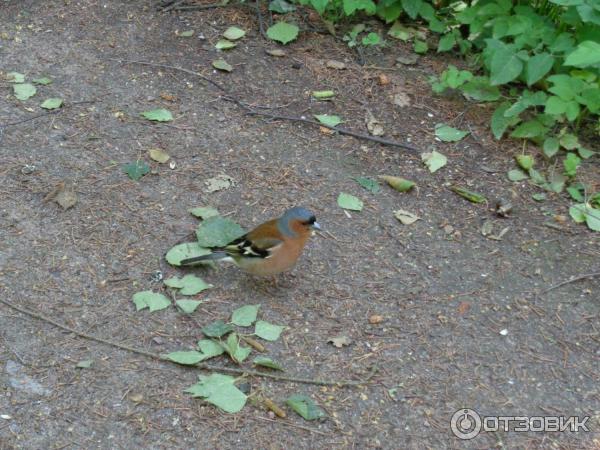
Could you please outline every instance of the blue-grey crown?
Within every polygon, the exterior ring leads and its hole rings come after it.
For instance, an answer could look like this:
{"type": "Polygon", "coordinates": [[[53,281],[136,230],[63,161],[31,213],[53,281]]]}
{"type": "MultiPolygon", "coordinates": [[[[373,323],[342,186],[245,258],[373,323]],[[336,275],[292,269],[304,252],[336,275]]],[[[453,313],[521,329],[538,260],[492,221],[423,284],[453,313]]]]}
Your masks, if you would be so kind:
{"type": "Polygon", "coordinates": [[[312,225],[316,222],[315,215],[308,210],[302,207],[293,207],[295,208],[288,209],[278,221],[278,228],[284,235],[291,236],[295,235],[294,231],[290,227],[290,222],[293,220],[297,220],[312,225]]]}

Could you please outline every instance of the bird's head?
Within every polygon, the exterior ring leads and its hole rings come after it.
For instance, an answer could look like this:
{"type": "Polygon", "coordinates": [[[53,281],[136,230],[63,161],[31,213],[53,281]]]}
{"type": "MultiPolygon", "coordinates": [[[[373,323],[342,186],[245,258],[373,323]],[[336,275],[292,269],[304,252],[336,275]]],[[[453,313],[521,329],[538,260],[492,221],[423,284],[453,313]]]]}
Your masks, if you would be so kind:
{"type": "Polygon", "coordinates": [[[313,230],[320,230],[321,228],[314,214],[306,209],[301,207],[295,207],[286,211],[278,221],[278,228],[283,234],[290,237],[307,233],[309,233],[313,230]]]}

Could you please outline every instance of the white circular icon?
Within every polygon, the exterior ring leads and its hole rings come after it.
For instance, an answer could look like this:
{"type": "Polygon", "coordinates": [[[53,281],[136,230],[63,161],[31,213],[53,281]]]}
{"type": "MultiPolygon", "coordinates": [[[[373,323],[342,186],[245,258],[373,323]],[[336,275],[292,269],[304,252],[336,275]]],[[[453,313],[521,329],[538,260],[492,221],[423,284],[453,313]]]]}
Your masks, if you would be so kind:
{"type": "Polygon", "coordinates": [[[451,429],[454,435],[460,439],[467,440],[475,438],[481,430],[482,424],[481,418],[477,412],[471,409],[460,409],[454,413],[451,419],[451,429]]]}

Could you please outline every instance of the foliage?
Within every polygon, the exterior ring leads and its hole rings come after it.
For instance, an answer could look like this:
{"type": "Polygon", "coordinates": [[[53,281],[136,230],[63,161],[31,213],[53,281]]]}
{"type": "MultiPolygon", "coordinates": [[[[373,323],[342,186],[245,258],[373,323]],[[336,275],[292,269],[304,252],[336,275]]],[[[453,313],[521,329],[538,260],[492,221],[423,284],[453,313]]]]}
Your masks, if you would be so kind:
{"type": "MultiPolygon", "coordinates": [[[[466,71],[450,65],[438,76],[430,79],[433,91],[439,93],[454,89],[469,99],[479,102],[497,102],[490,124],[492,133],[497,140],[506,137],[528,140],[540,146],[548,159],[558,159],[569,182],[576,183],[577,170],[582,160],[595,154],[583,146],[576,137],[584,125],[597,135],[600,129],[600,7],[597,0],[537,0],[529,2],[506,0],[444,1],[400,0],[298,0],[303,4],[309,4],[330,22],[361,15],[375,15],[391,25],[387,36],[405,41],[412,41],[416,53],[427,53],[429,44],[437,39],[437,52],[457,51],[473,64],[466,71]],[[406,26],[408,22],[424,25],[429,31],[429,37],[417,26],[406,26]]],[[[372,44],[372,33],[360,39],[358,34],[369,32],[364,24],[356,24],[344,38],[351,46],[372,44]]],[[[437,136],[443,140],[458,139],[460,135],[446,128],[436,129],[437,136]]],[[[543,174],[533,169],[532,181],[542,182],[543,174]]]]}

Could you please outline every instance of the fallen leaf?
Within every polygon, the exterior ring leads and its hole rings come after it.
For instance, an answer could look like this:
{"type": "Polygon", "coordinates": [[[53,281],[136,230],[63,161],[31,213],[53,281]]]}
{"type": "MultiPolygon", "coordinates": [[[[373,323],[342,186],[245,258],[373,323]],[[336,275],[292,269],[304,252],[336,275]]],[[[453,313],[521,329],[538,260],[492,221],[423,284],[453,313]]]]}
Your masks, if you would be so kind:
{"type": "Polygon", "coordinates": [[[335,347],[339,348],[350,345],[352,341],[348,336],[337,336],[339,337],[334,337],[329,339],[328,342],[333,344],[335,347]]]}
{"type": "Polygon", "coordinates": [[[142,116],[149,120],[154,121],[163,122],[172,121],[173,119],[172,113],[169,110],[162,108],[146,111],[141,113],[142,116]]]}
{"type": "Polygon", "coordinates": [[[196,217],[203,219],[206,219],[210,217],[218,216],[219,214],[218,210],[212,207],[208,206],[209,207],[197,207],[188,209],[188,213],[189,212],[196,217]]]}
{"type": "Polygon", "coordinates": [[[295,394],[290,397],[286,400],[286,404],[290,407],[297,413],[302,416],[306,420],[313,420],[325,417],[325,412],[318,406],[314,402],[311,398],[305,395],[299,394],[295,394]]]}
{"type": "Polygon", "coordinates": [[[320,126],[319,129],[322,134],[331,135],[335,134],[335,131],[329,128],[322,126],[320,126]]]}
{"type": "Polygon", "coordinates": [[[62,106],[63,102],[64,101],[60,98],[48,98],[40,105],[42,108],[50,110],[56,109],[62,106]]]}
{"type": "Polygon", "coordinates": [[[455,142],[459,141],[469,134],[469,132],[456,129],[445,124],[439,123],[435,125],[435,134],[437,138],[444,142],[455,142]]]}
{"type": "Polygon", "coordinates": [[[334,127],[344,122],[343,121],[339,116],[335,115],[323,114],[319,114],[321,115],[314,115],[314,116],[319,122],[328,127],[334,127]]]}
{"type": "Polygon", "coordinates": [[[382,315],[374,314],[369,317],[369,323],[374,324],[378,324],[384,321],[384,317],[382,315]]]}
{"type": "Polygon", "coordinates": [[[491,235],[493,231],[493,222],[489,220],[486,220],[483,224],[481,230],[481,234],[486,237],[491,235]]]}
{"type": "Polygon", "coordinates": [[[62,208],[66,210],[74,206],[77,202],[78,198],[76,193],[70,183],[60,182],[53,189],[53,190],[48,193],[44,199],[44,201],[48,201],[52,200],[59,204],[62,208]]]}
{"type": "Polygon", "coordinates": [[[228,50],[233,48],[237,46],[237,44],[226,39],[221,39],[215,44],[215,48],[218,50],[228,50]]]}
{"type": "Polygon", "coordinates": [[[326,63],[326,67],[329,68],[338,70],[342,70],[346,69],[346,64],[342,62],[334,60],[328,60],[326,63]]]}
{"type": "Polygon", "coordinates": [[[221,58],[216,60],[212,61],[212,66],[216,69],[227,72],[231,72],[233,69],[233,67],[223,59],[221,58]]]}
{"type": "Polygon", "coordinates": [[[415,222],[420,219],[419,217],[412,213],[411,212],[400,209],[393,212],[395,216],[402,224],[407,225],[413,224],[415,222]]]}
{"type": "Polygon", "coordinates": [[[271,56],[280,57],[284,57],[288,54],[286,52],[280,49],[268,49],[270,50],[266,50],[266,53],[271,56]]]}
{"type": "Polygon", "coordinates": [[[123,171],[128,175],[131,180],[137,181],[145,175],[150,172],[150,167],[143,161],[138,160],[138,161],[126,164],[123,167],[123,171]]]}
{"type": "Polygon", "coordinates": [[[167,162],[170,158],[170,155],[169,155],[160,149],[158,148],[153,148],[148,151],[150,158],[162,164],[167,162]]]}
{"type": "Polygon", "coordinates": [[[207,187],[206,191],[210,193],[230,188],[235,185],[234,179],[229,176],[224,174],[221,174],[209,179],[204,182],[207,187]]]}
{"type": "Polygon", "coordinates": [[[335,96],[335,92],[332,90],[327,90],[323,91],[313,91],[312,94],[313,97],[318,100],[326,100],[330,99],[335,96]]]}
{"type": "Polygon", "coordinates": [[[353,195],[342,192],[339,195],[337,200],[338,206],[345,209],[357,211],[361,211],[363,208],[363,202],[359,199],[353,195]]]}
{"type": "Polygon", "coordinates": [[[458,306],[457,309],[459,314],[463,315],[470,309],[471,305],[469,302],[465,301],[461,301],[458,306]]]}
{"type": "Polygon", "coordinates": [[[396,92],[392,97],[392,103],[397,106],[401,108],[407,107],[411,105],[411,101],[409,96],[404,92],[396,92]]]}
{"type": "Polygon", "coordinates": [[[442,154],[436,151],[431,151],[433,152],[428,152],[421,154],[421,158],[424,163],[429,169],[432,174],[447,164],[447,158],[442,154]]]}
{"type": "Polygon", "coordinates": [[[234,41],[242,38],[246,33],[245,31],[237,27],[233,26],[230,26],[223,34],[223,36],[227,39],[231,41],[234,41]]]}
{"type": "Polygon", "coordinates": [[[178,35],[180,37],[192,37],[194,34],[194,30],[187,30],[185,31],[179,32],[178,35]]]}
{"type": "Polygon", "coordinates": [[[388,85],[390,82],[390,81],[389,77],[385,74],[381,74],[379,75],[378,76],[378,84],[382,86],[388,85]]]}
{"type": "Polygon", "coordinates": [[[415,183],[409,180],[400,177],[384,175],[380,175],[379,178],[380,178],[387,182],[389,186],[400,192],[407,192],[415,186],[415,183]]]}
{"type": "Polygon", "coordinates": [[[381,136],[385,133],[383,127],[379,121],[374,117],[370,111],[367,113],[366,124],[367,128],[370,134],[374,136],[381,136]]]}
{"type": "Polygon", "coordinates": [[[417,63],[420,57],[416,54],[415,53],[411,53],[411,54],[404,56],[405,55],[398,56],[395,61],[399,64],[406,65],[413,65],[417,63]]]}
{"type": "Polygon", "coordinates": [[[218,373],[214,373],[208,376],[199,375],[200,381],[194,385],[190,386],[185,392],[192,394],[193,397],[199,397],[225,411],[229,413],[235,413],[240,411],[246,403],[247,396],[234,385],[236,378],[218,373]]]}
{"type": "Polygon", "coordinates": [[[168,101],[172,102],[176,100],[176,96],[175,95],[164,92],[162,92],[161,94],[160,92],[160,97],[165,100],[168,101]]]}
{"type": "Polygon", "coordinates": [[[473,203],[483,203],[487,201],[486,197],[476,192],[471,191],[465,188],[458,186],[451,186],[450,189],[452,191],[464,198],[473,203]]]}

